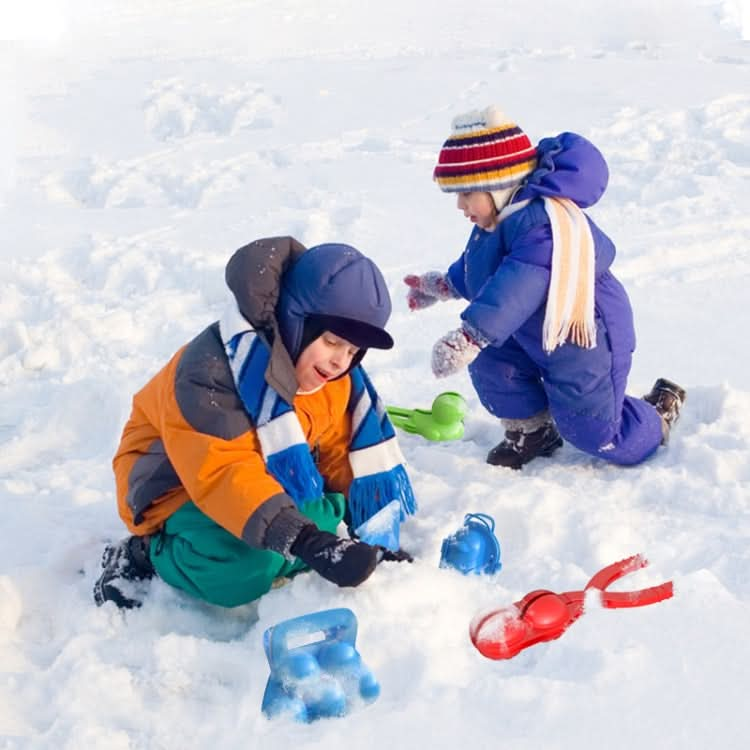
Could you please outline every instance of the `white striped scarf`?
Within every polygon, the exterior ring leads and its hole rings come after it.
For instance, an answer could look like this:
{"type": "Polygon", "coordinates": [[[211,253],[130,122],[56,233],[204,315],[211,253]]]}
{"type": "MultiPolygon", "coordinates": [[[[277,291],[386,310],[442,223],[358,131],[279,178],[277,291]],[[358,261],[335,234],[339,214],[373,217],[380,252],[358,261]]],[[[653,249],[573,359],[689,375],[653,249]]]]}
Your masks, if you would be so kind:
{"type": "MultiPolygon", "coordinates": [[[[266,466],[300,508],[308,501],[320,499],[325,485],[313,459],[303,431],[292,405],[285,401],[264,379],[271,352],[232,301],[220,321],[220,333],[238,394],[258,436],[266,466]]],[[[349,459],[354,479],[349,489],[348,499],[352,527],[356,528],[394,500],[400,501],[402,518],[416,511],[416,503],[411,485],[403,465],[404,460],[397,442],[394,429],[376,390],[360,365],[349,372],[352,388],[348,408],[351,420],[351,433],[349,459]]]]}

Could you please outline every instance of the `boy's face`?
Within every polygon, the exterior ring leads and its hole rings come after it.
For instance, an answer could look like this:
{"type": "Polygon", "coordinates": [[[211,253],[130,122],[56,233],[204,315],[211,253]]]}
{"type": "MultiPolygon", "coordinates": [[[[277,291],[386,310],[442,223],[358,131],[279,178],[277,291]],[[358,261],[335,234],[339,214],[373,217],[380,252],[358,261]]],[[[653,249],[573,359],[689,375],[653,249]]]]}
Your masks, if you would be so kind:
{"type": "Polygon", "coordinates": [[[463,212],[465,217],[485,230],[493,230],[497,224],[497,211],[495,207],[493,199],[489,193],[473,191],[458,193],[457,202],[457,208],[463,212]]]}
{"type": "Polygon", "coordinates": [[[302,352],[298,358],[295,367],[295,371],[300,391],[306,392],[317,389],[328,381],[339,376],[347,370],[351,364],[353,357],[358,353],[358,348],[346,340],[326,330],[324,333],[309,344],[302,352]]]}

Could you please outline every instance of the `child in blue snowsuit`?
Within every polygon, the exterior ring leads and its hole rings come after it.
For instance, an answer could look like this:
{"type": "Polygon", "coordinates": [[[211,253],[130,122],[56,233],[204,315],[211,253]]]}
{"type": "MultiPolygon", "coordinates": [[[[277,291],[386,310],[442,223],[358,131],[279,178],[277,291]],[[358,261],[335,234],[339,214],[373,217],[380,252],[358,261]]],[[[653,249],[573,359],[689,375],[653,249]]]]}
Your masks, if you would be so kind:
{"type": "Polygon", "coordinates": [[[550,455],[566,440],[587,453],[621,465],[634,465],[649,457],[666,438],[684,400],[685,390],[662,378],[644,399],[624,395],[635,342],[632,312],[626,292],[610,270],[616,250],[611,240],[580,210],[595,203],[605,191],[609,173],[601,153],[587,140],[571,132],[545,139],[535,149],[525,134],[495,107],[454,118],[452,135],[444,144],[433,176],[443,191],[458,193],[457,206],[475,225],[465,250],[447,271],[407,276],[409,308],[417,311],[438,301],[462,297],[470,302],[461,315],[461,326],[442,337],[433,348],[432,365],[436,377],[448,376],[468,365],[472,382],[484,407],[503,421],[506,436],[486,457],[491,464],[518,468],[539,455],[550,455]]]}

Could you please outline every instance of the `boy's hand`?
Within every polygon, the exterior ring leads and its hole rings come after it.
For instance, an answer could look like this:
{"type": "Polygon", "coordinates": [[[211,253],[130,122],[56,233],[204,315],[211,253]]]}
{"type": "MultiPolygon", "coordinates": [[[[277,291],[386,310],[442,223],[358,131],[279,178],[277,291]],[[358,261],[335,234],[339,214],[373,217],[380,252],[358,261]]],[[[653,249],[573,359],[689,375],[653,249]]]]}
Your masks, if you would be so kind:
{"type": "Polygon", "coordinates": [[[446,334],[437,341],[433,348],[431,361],[433,374],[439,378],[446,377],[459,371],[470,364],[478,355],[481,351],[482,347],[468,334],[464,328],[458,328],[446,334]]]}
{"type": "Polygon", "coordinates": [[[431,271],[421,275],[408,275],[403,279],[409,288],[407,295],[407,303],[410,310],[419,310],[430,306],[439,301],[457,298],[455,292],[444,274],[436,271],[431,271]]]}
{"type": "Polygon", "coordinates": [[[320,575],[341,587],[355,587],[365,581],[372,573],[380,561],[412,561],[411,555],[403,551],[393,552],[382,547],[339,537],[329,532],[320,530],[313,524],[305,525],[290,548],[290,552],[299,558],[320,575]]]}

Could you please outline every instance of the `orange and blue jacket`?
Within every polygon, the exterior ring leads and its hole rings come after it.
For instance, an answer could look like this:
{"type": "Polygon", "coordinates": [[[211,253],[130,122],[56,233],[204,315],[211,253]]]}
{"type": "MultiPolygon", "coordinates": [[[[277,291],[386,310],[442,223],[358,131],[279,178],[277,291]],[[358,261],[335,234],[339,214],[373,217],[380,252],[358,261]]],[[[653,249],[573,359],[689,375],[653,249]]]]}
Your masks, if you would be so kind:
{"type": "MultiPolygon", "coordinates": [[[[218,323],[214,323],[183,348],[134,396],[132,412],[113,461],[119,513],[131,533],[138,535],[152,534],[161,528],[167,518],[189,500],[214,521],[255,548],[262,547],[266,529],[279,512],[295,504],[276,479],[267,470],[255,430],[239,398],[220,336],[218,323]]],[[[328,490],[347,494],[352,477],[349,461],[350,419],[347,409],[351,388],[349,375],[330,382],[317,392],[294,397],[293,407],[328,490]]]]}

